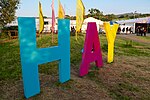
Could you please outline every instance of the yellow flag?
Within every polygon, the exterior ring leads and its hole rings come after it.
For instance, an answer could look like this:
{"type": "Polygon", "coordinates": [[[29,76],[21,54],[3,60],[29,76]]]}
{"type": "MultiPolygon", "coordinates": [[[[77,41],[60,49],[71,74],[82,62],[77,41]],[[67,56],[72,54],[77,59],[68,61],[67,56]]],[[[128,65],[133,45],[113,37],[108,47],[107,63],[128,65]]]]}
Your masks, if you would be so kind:
{"type": "Polygon", "coordinates": [[[119,25],[117,24],[112,25],[114,26],[110,26],[110,23],[105,22],[104,24],[104,28],[105,30],[108,43],[108,56],[107,61],[108,63],[112,63],[113,62],[114,54],[114,46],[116,35],[119,25]]]}
{"type": "Polygon", "coordinates": [[[41,3],[39,1],[39,33],[43,33],[42,32],[44,28],[44,20],[43,16],[41,3]]]}
{"type": "Polygon", "coordinates": [[[85,8],[83,4],[82,0],[77,0],[77,4],[76,7],[77,5],[76,9],[77,7],[76,12],[76,41],[78,37],[78,33],[82,27],[82,26],[84,19],[85,12],[85,8]]]}
{"type": "Polygon", "coordinates": [[[65,17],[65,12],[61,3],[60,0],[58,0],[59,4],[59,5],[58,18],[60,19],[64,19],[65,17]]]}

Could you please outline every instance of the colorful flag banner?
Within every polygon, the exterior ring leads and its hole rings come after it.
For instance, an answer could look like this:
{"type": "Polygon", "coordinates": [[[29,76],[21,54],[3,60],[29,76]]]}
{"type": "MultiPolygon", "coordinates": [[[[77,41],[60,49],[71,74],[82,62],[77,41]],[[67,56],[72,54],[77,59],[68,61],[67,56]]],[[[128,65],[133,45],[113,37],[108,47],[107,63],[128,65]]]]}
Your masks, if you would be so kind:
{"type": "Polygon", "coordinates": [[[65,12],[61,3],[60,0],[58,0],[59,5],[58,16],[59,19],[64,19],[65,17],[65,12]]]}
{"type": "Polygon", "coordinates": [[[43,16],[41,3],[39,1],[39,33],[43,33],[42,32],[44,28],[44,20],[43,16]]]}
{"type": "Polygon", "coordinates": [[[80,32],[80,30],[81,30],[84,19],[85,12],[85,8],[83,4],[82,0],[77,0],[77,4],[76,7],[77,5],[76,9],[77,7],[76,12],[76,41],[78,37],[78,32],[80,32]]]}

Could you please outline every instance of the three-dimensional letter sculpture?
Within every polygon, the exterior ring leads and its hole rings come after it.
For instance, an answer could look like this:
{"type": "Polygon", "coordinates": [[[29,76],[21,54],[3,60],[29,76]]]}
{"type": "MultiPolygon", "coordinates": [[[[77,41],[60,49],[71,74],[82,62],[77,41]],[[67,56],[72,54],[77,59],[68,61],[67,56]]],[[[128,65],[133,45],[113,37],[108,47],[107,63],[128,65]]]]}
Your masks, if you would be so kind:
{"type": "Polygon", "coordinates": [[[114,46],[116,35],[116,33],[118,29],[119,25],[117,24],[112,25],[114,26],[110,26],[110,23],[105,22],[104,25],[105,30],[108,43],[108,56],[107,60],[108,58],[107,62],[110,63],[114,62],[113,61],[114,55],[114,46]]]}
{"type": "Polygon", "coordinates": [[[102,59],[102,55],[100,47],[100,43],[97,30],[96,24],[95,22],[92,22],[88,23],[88,24],[86,36],[86,39],[85,40],[83,53],[82,58],[82,62],[80,66],[80,76],[84,76],[84,75],[88,74],[89,66],[90,68],[90,63],[95,61],[97,67],[101,67],[103,64],[102,59]]]}
{"type": "Polygon", "coordinates": [[[24,89],[25,97],[28,98],[37,94],[40,93],[39,75],[38,72],[38,65],[41,64],[58,60],[59,62],[59,79],[61,83],[68,81],[70,78],[70,21],[65,19],[58,20],[58,46],[46,48],[37,48],[36,45],[36,35],[35,18],[30,18],[20,17],[19,19],[18,17],[19,31],[20,49],[21,56],[22,72],[24,89]]]}

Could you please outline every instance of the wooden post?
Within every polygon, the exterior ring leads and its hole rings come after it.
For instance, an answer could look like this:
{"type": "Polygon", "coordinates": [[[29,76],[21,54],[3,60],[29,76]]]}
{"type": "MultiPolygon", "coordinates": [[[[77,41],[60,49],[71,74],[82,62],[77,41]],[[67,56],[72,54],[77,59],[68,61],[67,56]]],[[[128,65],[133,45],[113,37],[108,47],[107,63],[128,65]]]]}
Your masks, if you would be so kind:
{"type": "Polygon", "coordinates": [[[54,42],[54,34],[52,30],[52,36],[51,34],[52,38],[52,45],[54,42]]]}

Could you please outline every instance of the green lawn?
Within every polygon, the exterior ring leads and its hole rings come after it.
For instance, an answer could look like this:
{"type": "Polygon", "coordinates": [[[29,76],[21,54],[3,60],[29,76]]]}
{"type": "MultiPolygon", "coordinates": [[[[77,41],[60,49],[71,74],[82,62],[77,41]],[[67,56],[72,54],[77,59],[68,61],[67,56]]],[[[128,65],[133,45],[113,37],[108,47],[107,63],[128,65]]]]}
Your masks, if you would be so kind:
{"type": "MultiPolygon", "coordinates": [[[[100,35],[101,48],[102,50],[104,65],[102,69],[95,68],[95,64],[91,64],[92,67],[88,75],[81,80],[90,80],[94,82],[100,89],[102,88],[106,91],[108,96],[113,99],[123,100],[136,99],[136,98],[146,100],[150,99],[150,87],[144,88],[146,87],[141,87],[145,84],[150,86],[150,74],[149,76],[150,70],[150,64],[148,60],[150,56],[150,47],[147,45],[136,42],[131,41],[122,39],[121,38],[117,38],[115,42],[115,54],[114,63],[110,64],[107,64],[107,41],[105,35],[100,35]],[[114,80],[112,79],[117,80],[119,81],[116,81],[116,83],[110,83],[114,80]],[[108,79],[112,81],[107,83],[108,79]],[[136,82],[142,82],[140,81],[144,82],[139,84],[136,82]]],[[[10,81],[15,84],[15,82],[22,79],[21,72],[20,54],[19,47],[19,41],[16,39],[17,40],[0,39],[0,87],[3,87],[4,82],[5,83],[9,84],[10,81]]],[[[78,73],[80,64],[82,59],[82,55],[81,51],[83,47],[84,43],[84,39],[85,37],[84,35],[80,35],[78,40],[80,41],[76,41],[74,36],[71,36],[71,70],[75,72],[77,74],[76,77],[78,77],[78,73]]],[[[55,61],[55,62],[39,65],[39,73],[41,74],[54,76],[58,76],[58,61],[55,61]]],[[[52,46],[57,45],[57,35],[55,35],[55,41],[52,45],[51,40],[51,36],[49,35],[43,35],[42,37],[38,37],[37,40],[37,47],[40,48],[52,46]]],[[[62,85],[56,81],[55,85],[56,87],[60,87],[62,88],[66,87],[68,89],[73,84],[79,84],[75,79],[70,80],[72,81],[66,84],[68,85],[62,85]]],[[[76,88],[80,88],[78,87],[73,87],[76,88]]],[[[22,88],[24,87],[19,87],[22,88]]]]}

